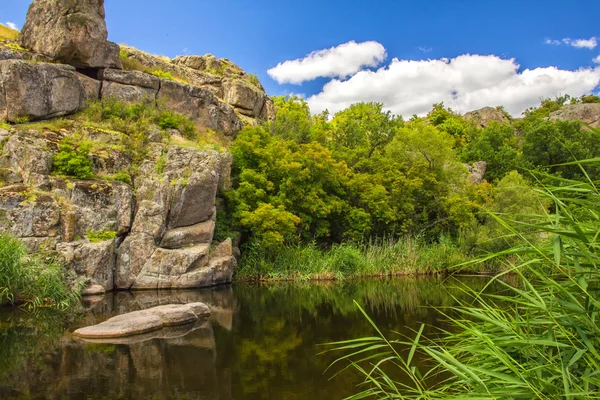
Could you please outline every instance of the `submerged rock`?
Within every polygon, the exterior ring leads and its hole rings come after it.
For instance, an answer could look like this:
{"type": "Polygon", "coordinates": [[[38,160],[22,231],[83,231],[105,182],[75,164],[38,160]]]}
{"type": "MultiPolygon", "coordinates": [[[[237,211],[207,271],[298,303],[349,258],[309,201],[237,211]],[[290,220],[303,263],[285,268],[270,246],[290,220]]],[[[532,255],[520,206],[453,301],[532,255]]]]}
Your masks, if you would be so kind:
{"type": "Polygon", "coordinates": [[[200,318],[210,316],[210,309],[203,303],[177,304],[163,305],[144,310],[127,313],[111,318],[106,321],[96,325],[78,329],[74,331],[74,335],[88,339],[97,339],[120,338],[136,335],[158,330],[166,327],[182,325],[197,321],[200,318]]]}

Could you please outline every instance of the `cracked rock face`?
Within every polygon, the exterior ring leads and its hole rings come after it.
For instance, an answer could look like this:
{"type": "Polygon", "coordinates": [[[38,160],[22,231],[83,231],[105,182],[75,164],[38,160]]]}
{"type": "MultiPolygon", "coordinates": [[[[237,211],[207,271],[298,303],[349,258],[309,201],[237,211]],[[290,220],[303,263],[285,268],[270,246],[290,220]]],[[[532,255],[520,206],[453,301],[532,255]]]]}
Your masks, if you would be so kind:
{"type": "Polygon", "coordinates": [[[590,125],[592,128],[596,128],[600,127],[600,104],[596,103],[585,103],[583,104],[573,104],[564,106],[562,109],[551,113],[550,119],[555,120],[581,121],[584,124],[590,125]]]}
{"type": "MultiPolygon", "coordinates": [[[[235,265],[230,240],[216,246],[210,254],[215,228],[217,188],[229,185],[232,156],[228,153],[155,143],[151,143],[148,159],[142,162],[132,187],[125,183],[113,181],[66,179],[51,175],[53,155],[61,140],[70,132],[4,131],[0,132],[0,173],[12,182],[0,187],[0,233],[10,232],[21,239],[32,252],[42,248],[57,251],[70,271],[85,282],[84,294],[100,293],[114,289],[193,288],[231,282],[235,265]],[[95,242],[88,240],[90,233],[111,232],[118,238],[95,242]],[[162,157],[165,162],[159,173],[156,168],[157,160],[162,157]]],[[[120,167],[127,166],[132,160],[122,156],[119,150],[113,148],[106,157],[120,167]]],[[[111,169],[102,163],[93,163],[95,173],[111,169]]]]}
{"type": "Polygon", "coordinates": [[[107,41],[108,33],[105,20],[104,0],[35,0],[29,7],[27,18],[20,37],[22,46],[61,62],[79,67],[95,68],[112,67],[121,68],[118,46],[107,41]]]}
{"type": "Polygon", "coordinates": [[[84,96],[84,90],[75,70],[72,66],[47,63],[33,63],[17,60],[0,61],[0,119],[14,122],[20,117],[26,116],[31,120],[61,116],[72,113],[78,110],[84,96]]]}

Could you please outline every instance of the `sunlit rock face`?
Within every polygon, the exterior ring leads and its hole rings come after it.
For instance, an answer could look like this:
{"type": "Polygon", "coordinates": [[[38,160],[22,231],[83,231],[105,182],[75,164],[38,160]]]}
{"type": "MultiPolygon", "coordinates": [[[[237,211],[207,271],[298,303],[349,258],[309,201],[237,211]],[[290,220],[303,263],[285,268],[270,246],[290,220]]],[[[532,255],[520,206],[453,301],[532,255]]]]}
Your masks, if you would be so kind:
{"type": "Polygon", "coordinates": [[[122,68],[119,56],[119,47],[107,41],[108,33],[105,20],[104,0],[36,0],[30,5],[26,21],[20,36],[22,46],[61,62],[79,67],[89,67],[94,68],[113,67],[122,68]]]}

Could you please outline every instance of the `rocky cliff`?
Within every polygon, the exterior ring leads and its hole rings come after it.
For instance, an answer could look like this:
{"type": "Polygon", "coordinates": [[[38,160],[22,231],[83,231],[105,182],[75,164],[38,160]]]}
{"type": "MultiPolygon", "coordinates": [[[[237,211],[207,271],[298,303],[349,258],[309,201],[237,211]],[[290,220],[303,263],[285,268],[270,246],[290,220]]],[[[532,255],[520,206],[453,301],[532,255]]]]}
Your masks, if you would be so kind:
{"type": "MultiPolygon", "coordinates": [[[[110,130],[78,118],[58,123],[22,125],[26,121],[43,120],[74,114],[86,108],[90,101],[106,100],[140,104],[182,114],[192,119],[198,129],[232,136],[246,124],[252,124],[260,118],[274,118],[273,104],[258,81],[228,60],[208,56],[189,56],[169,60],[129,48],[121,48],[107,39],[103,0],[34,0],[18,43],[0,45],[0,119],[17,125],[4,124],[0,132],[0,232],[10,232],[23,240],[31,251],[50,251],[59,256],[73,274],[85,281],[84,295],[119,289],[148,289],[191,288],[230,282],[236,264],[230,238],[220,243],[214,240],[217,191],[229,187],[232,156],[225,150],[216,150],[184,140],[182,132],[152,123],[141,126],[135,133],[140,139],[132,140],[126,130],[110,130]],[[88,179],[75,179],[56,173],[57,158],[70,142],[72,148],[82,148],[84,141],[90,148],[91,168],[88,179]],[[131,179],[114,180],[123,171],[132,171],[131,179]]],[[[76,167],[78,154],[73,153],[73,159],[65,161],[76,167]]]]}

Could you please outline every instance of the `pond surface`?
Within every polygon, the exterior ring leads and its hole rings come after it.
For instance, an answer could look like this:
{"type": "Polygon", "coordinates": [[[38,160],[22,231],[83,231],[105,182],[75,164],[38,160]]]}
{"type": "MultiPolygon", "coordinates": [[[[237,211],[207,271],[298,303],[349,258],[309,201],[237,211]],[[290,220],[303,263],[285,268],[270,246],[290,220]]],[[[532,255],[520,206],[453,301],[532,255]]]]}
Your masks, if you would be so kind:
{"type": "Polygon", "coordinates": [[[425,330],[432,336],[436,327],[445,327],[443,317],[430,306],[452,307],[455,303],[453,296],[461,296],[460,285],[481,289],[486,283],[485,278],[442,279],[438,278],[404,279],[366,280],[336,283],[243,284],[191,291],[131,292],[113,293],[85,302],[82,308],[68,314],[47,310],[32,313],[11,309],[0,310],[0,399],[6,399],[283,399],[340,399],[354,392],[362,378],[350,370],[331,379],[338,367],[326,371],[327,366],[340,354],[318,355],[324,348],[319,344],[374,334],[373,330],[354,305],[353,300],[361,304],[383,331],[393,337],[393,331],[409,335],[423,323],[432,327],[425,330]],[[213,310],[210,319],[190,328],[186,334],[173,334],[171,339],[154,339],[132,344],[90,344],[71,336],[70,332],[79,327],[101,322],[111,316],[162,304],[197,302],[205,302],[213,310]]]}

